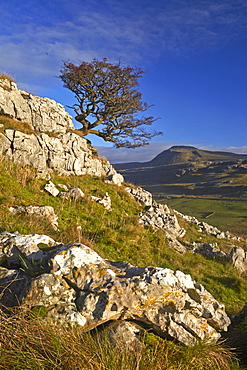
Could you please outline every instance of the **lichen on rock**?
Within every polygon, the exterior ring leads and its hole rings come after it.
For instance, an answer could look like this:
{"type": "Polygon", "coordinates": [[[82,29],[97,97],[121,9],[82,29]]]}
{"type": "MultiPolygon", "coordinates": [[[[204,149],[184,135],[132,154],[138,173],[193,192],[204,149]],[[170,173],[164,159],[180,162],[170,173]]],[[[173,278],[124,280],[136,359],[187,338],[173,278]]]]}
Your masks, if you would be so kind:
{"type": "Polygon", "coordinates": [[[185,344],[194,344],[198,338],[203,340],[216,341],[220,336],[220,331],[227,330],[230,322],[223,305],[216,301],[213,297],[203,286],[181,271],[173,271],[167,268],[134,266],[124,262],[113,262],[102,258],[93,250],[82,244],[58,244],[48,238],[47,241],[54,245],[47,251],[39,251],[37,244],[46,237],[0,234],[1,260],[5,273],[0,276],[0,287],[6,286],[8,281],[8,293],[3,288],[0,294],[0,303],[6,306],[11,302],[17,302],[26,307],[45,306],[50,316],[56,321],[64,324],[76,323],[83,326],[84,330],[90,330],[106,322],[114,320],[130,320],[152,330],[158,335],[165,338],[170,338],[185,344]],[[8,274],[9,269],[17,271],[23,267],[19,256],[24,256],[29,263],[29,270],[21,270],[22,276],[19,283],[14,279],[12,283],[8,274]],[[32,258],[39,255],[42,264],[35,263],[34,274],[32,274],[32,258]],[[9,299],[10,291],[16,299],[9,299]]]}

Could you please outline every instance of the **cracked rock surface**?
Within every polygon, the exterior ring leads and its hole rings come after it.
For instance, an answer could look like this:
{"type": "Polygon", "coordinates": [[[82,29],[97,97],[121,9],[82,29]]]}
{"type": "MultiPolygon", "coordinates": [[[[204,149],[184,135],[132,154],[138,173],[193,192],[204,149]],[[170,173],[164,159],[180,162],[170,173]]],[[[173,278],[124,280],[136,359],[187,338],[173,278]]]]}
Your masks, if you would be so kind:
{"type": "Polygon", "coordinates": [[[170,338],[188,345],[194,343],[198,338],[213,341],[217,340],[220,336],[220,331],[226,330],[231,321],[226,314],[224,306],[217,301],[213,297],[204,287],[182,272],[158,267],[137,267],[122,261],[114,262],[101,258],[95,251],[82,244],[60,244],[44,235],[20,235],[5,233],[0,235],[0,301],[3,306],[14,306],[19,304],[29,308],[36,306],[45,306],[49,315],[57,322],[68,323],[76,322],[87,330],[92,329],[106,322],[114,320],[130,320],[152,330],[158,335],[165,338],[170,338]],[[39,249],[40,243],[47,245],[46,251],[39,249]]]}

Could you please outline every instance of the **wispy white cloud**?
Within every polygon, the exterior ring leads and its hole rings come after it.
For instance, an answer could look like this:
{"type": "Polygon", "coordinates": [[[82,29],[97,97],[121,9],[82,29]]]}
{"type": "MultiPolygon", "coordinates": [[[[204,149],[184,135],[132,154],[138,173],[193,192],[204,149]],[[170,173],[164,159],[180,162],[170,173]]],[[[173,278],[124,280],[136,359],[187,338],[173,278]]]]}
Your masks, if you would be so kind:
{"type": "Polygon", "coordinates": [[[63,60],[70,60],[77,63],[83,60],[106,57],[112,60],[120,59],[125,63],[149,68],[156,57],[175,55],[185,56],[192,52],[197,52],[203,49],[217,47],[228,42],[233,39],[240,39],[247,36],[247,4],[245,0],[227,0],[223,2],[219,0],[200,0],[196,2],[181,0],[162,1],[158,0],[146,0],[138,1],[128,0],[124,2],[116,0],[89,0],[85,1],[75,0],[57,0],[43,4],[36,0],[22,2],[11,0],[1,9],[0,18],[0,71],[6,71],[14,75],[22,89],[24,85],[30,90],[38,93],[37,86],[41,92],[45,86],[58,86],[59,82],[53,77],[58,75],[63,60]]]}
{"type": "MultiPolygon", "coordinates": [[[[245,0],[226,1],[216,0],[199,0],[195,2],[180,0],[162,2],[154,0],[135,2],[128,0],[124,3],[114,0],[110,0],[102,2],[91,0],[85,2],[64,0],[60,2],[55,1],[52,7],[38,6],[39,13],[33,11],[34,7],[28,0],[24,9],[28,13],[20,15],[24,19],[17,22],[18,14],[11,11],[16,7],[5,7],[0,20],[2,20],[0,44],[0,67],[24,72],[28,68],[30,73],[34,75],[54,74],[62,60],[70,59],[74,61],[96,57],[106,56],[113,59],[121,58],[128,63],[140,63],[140,60],[146,58],[150,61],[164,53],[184,53],[217,46],[226,43],[230,40],[245,37],[247,33],[247,5],[245,0]],[[64,12],[61,17],[61,12],[55,13],[57,3],[64,12]],[[40,14],[43,19],[43,25],[40,21],[40,14]]],[[[9,0],[15,4],[16,0],[9,0]]]]}

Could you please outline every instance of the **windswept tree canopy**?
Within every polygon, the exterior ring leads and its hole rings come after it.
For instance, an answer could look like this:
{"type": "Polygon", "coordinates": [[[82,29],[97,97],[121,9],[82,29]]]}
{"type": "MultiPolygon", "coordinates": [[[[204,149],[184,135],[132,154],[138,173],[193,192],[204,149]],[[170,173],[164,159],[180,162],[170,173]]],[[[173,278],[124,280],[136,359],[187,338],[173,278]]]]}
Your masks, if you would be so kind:
{"type": "Polygon", "coordinates": [[[144,72],[138,68],[122,67],[120,61],[116,65],[109,63],[105,58],[101,61],[94,59],[91,63],[83,62],[78,66],[66,61],[59,76],[64,83],[64,86],[72,91],[76,95],[77,103],[72,106],[76,114],[75,119],[82,124],[81,132],[85,136],[89,134],[94,134],[102,138],[106,141],[114,143],[117,147],[122,147],[133,148],[147,145],[152,137],[162,133],[156,132],[147,132],[145,126],[150,126],[156,120],[153,116],[141,118],[139,114],[151,107],[148,104],[141,101],[142,94],[137,91],[138,82],[138,78],[142,77],[144,72]]]}

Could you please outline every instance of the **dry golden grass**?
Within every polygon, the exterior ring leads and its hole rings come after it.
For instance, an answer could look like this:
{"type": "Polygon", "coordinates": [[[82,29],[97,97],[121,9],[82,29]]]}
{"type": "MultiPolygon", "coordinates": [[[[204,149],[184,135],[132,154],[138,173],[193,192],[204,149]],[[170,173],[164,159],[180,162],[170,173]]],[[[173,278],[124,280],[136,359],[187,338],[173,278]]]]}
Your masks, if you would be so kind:
{"type": "Polygon", "coordinates": [[[8,74],[4,73],[0,73],[0,79],[4,79],[9,81],[10,82],[15,82],[14,78],[8,74]]]}
{"type": "Polygon", "coordinates": [[[46,318],[41,318],[40,314],[45,315],[45,311],[41,307],[36,309],[35,313],[28,311],[12,315],[8,317],[2,313],[0,323],[0,369],[7,370],[15,369],[46,370],[58,369],[63,370],[144,370],[148,369],[157,370],[234,370],[241,369],[229,349],[222,344],[213,344],[199,343],[193,347],[178,346],[171,342],[158,338],[151,334],[145,334],[142,340],[145,345],[143,350],[139,351],[130,350],[122,342],[115,346],[110,343],[107,334],[107,330],[103,332],[84,333],[80,327],[67,328],[56,325],[46,318]]]}

